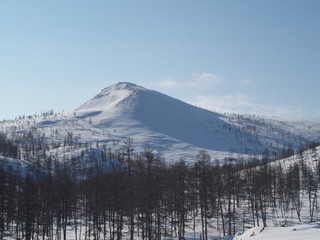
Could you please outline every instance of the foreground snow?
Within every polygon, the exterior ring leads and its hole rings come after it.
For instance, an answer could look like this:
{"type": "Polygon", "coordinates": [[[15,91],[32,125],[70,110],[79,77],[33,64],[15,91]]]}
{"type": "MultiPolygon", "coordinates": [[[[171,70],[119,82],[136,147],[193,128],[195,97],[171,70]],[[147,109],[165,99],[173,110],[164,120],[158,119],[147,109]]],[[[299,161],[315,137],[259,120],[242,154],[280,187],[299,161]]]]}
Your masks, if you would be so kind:
{"type": "MultiPolygon", "coordinates": [[[[211,240],[318,240],[320,235],[320,222],[317,223],[301,224],[288,227],[267,227],[263,229],[262,227],[256,227],[249,229],[243,233],[239,233],[232,238],[231,236],[220,237],[215,234],[209,234],[208,239],[211,240]]],[[[186,235],[185,240],[196,240],[201,239],[200,233],[195,234],[191,232],[187,232],[186,235]]],[[[10,240],[16,239],[15,234],[10,232],[6,231],[4,235],[4,239],[10,240]]],[[[68,231],[67,239],[72,240],[77,239],[71,231],[68,231]]],[[[178,240],[178,237],[165,237],[164,240],[178,240]]],[[[83,234],[82,236],[77,237],[83,239],[86,237],[83,234]]],[[[125,237],[122,239],[129,239],[129,237],[125,237]]]]}
{"type": "Polygon", "coordinates": [[[318,240],[320,235],[320,222],[315,223],[305,224],[294,225],[289,227],[267,227],[263,229],[262,227],[257,227],[249,229],[245,233],[236,235],[233,239],[236,240],[271,240],[269,239],[276,240],[288,240],[286,239],[295,240],[299,240],[303,239],[310,240],[318,240]]]}

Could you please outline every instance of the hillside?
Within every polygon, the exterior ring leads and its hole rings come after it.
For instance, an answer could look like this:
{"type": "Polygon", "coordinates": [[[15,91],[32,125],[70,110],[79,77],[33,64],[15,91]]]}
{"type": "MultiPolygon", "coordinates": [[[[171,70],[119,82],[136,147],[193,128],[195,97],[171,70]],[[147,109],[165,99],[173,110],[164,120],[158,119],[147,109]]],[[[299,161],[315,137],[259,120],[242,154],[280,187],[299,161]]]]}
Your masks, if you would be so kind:
{"type": "MultiPolygon", "coordinates": [[[[6,224],[3,233],[6,239],[24,239],[28,236],[55,239],[174,239],[230,239],[235,236],[234,240],[255,239],[298,239],[304,237],[315,240],[318,235],[320,215],[319,204],[320,169],[319,158],[320,147],[314,147],[290,157],[271,162],[267,159],[251,162],[244,162],[237,158],[228,160],[224,166],[211,161],[207,152],[201,152],[193,164],[180,161],[174,164],[166,163],[149,149],[140,155],[133,155],[129,148],[120,157],[121,161],[131,167],[110,172],[104,172],[99,168],[95,171],[79,177],[79,172],[74,172],[74,163],[58,165],[51,174],[28,175],[24,176],[15,171],[5,171],[0,164],[0,211],[6,224]]],[[[99,153],[96,148],[95,154],[89,157],[94,165],[99,153]]]]}
{"type": "MultiPolygon", "coordinates": [[[[104,238],[117,239],[233,239],[253,239],[286,238],[307,236],[314,240],[318,232],[320,171],[319,158],[320,147],[314,144],[307,150],[273,162],[271,153],[291,142],[293,147],[317,134],[317,122],[307,121],[284,121],[253,116],[223,115],[189,105],[171,97],[127,83],[120,83],[105,89],[92,99],[74,110],[60,114],[45,113],[37,117],[22,118],[15,121],[2,122],[1,151],[7,157],[0,157],[0,192],[1,210],[6,227],[2,233],[8,239],[23,238],[27,236],[39,236],[54,239],[104,238]],[[195,152],[199,147],[197,141],[188,138],[199,131],[210,139],[203,127],[211,125],[222,136],[213,140],[214,150],[195,152]],[[243,161],[244,154],[239,150],[253,146],[269,146],[269,152],[264,152],[261,160],[243,161]],[[216,157],[231,156],[230,152],[223,152],[223,144],[233,144],[239,136],[243,137],[237,154],[225,160],[224,165],[209,160],[216,157]],[[163,152],[163,159],[151,148],[141,151],[138,144],[145,145],[146,138],[154,149],[163,152]],[[171,143],[170,138],[182,145],[187,152],[178,152],[179,148],[171,143]],[[170,157],[180,154],[190,157],[185,162],[170,157]],[[166,146],[161,149],[156,147],[160,140],[166,146]],[[125,133],[130,133],[134,143],[127,138],[125,133]],[[213,122],[204,124],[209,117],[213,122]],[[32,229],[29,223],[38,227],[32,229]],[[44,225],[42,219],[47,219],[44,225]]],[[[204,140],[199,133],[196,139],[204,140]]]]}
{"type": "MultiPolygon", "coordinates": [[[[278,202],[278,210],[266,203],[267,199],[264,200],[263,204],[266,209],[265,213],[267,226],[257,226],[247,229],[243,232],[239,232],[233,239],[238,240],[260,239],[258,240],[273,239],[281,240],[288,239],[300,239],[304,238],[312,240],[319,238],[320,229],[318,200],[320,181],[320,147],[313,146],[312,148],[298,153],[290,157],[271,162],[265,166],[255,168],[255,170],[259,169],[268,168],[272,171],[279,171],[280,175],[275,174],[272,178],[275,179],[276,185],[269,189],[276,194],[275,188],[280,189],[281,193],[276,201],[276,198],[271,201],[278,202]],[[281,200],[282,196],[285,199],[281,200]],[[280,206],[284,203],[283,207],[280,206]]],[[[264,186],[271,182],[267,180],[261,182],[264,186]]],[[[258,188],[262,188],[267,187],[259,185],[258,188]]],[[[243,171],[249,171],[247,169],[243,171]]]]}
{"type": "MultiPolygon", "coordinates": [[[[51,113],[36,117],[21,117],[14,121],[5,121],[0,123],[0,131],[17,140],[19,146],[24,146],[31,142],[45,141],[40,146],[46,145],[46,156],[54,155],[61,159],[65,159],[76,155],[84,145],[99,146],[99,148],[118,150],[125,138],[132,137],[137,153],[147,147],[152,147],[168,161],[175,161],[180,158],[185,158],[189,161],[193,160],[198,152],[203,149],[209,152],[213,159],[223,159],[232,155],[246,158],[256,155],[261,155],[266,148],[270,154],[278,153],[284,148],[290,147],[296,149],[311,141],[318,141],[320,134],[320,121],[270,119],[258,116],[217,113],[191,105],[161,93],[144,88],[131,83],[121,82],[104,89],[97,95],[76,109],[58,114],[51,113]],[[78,151],[74,151],[74,147],[62,148],[66,141],[68,146],[75,144],[78,151]]],[[[20,151],[20,158],[25,159],[25,153],[20,151]]]]}

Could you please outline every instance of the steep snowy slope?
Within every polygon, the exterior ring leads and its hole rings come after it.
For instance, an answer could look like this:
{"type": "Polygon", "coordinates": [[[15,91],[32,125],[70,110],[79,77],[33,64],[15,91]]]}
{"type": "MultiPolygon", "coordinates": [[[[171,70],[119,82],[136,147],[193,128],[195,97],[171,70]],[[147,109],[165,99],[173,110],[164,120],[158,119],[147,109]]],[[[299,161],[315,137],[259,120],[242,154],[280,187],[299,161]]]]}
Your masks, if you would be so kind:
{"type": "MultiPolygon", "coordinates": [[[[245,147],[241,145],[235,137],[236,128],[230,124],[222,120],[222,115],[206,110],[192,106],[181,101],[155,91],[148,90],[130,83],[119,83],[104,90],[94,98],[75,110],[75,114],[76,118],[90,120],[95,128],[102,129],[117,128],[125,135],[130,136],[140,143],[146,142],[156,148],[160,147],[164,150],[172,148],[169,144],[178,145],[184,144],[187,147],[209,149],[207,150],[241,153],[245,153],[245,147]],[[148,141],[144,140],[149,137],[148,141]]],[[[246,133],[242,138],[246,141],[252,143],[260,152],[263,147],[259,143],[254,144],[254,138],[246,133]]],[[[252,154],[257,149],[250,149],[252,154]]]]}
{"type": "MultiPolygon", "coordinates": [[[[107,148],[117,149],[124,138],[129,137],[133,138],[136,150],[140,151],[146,146],[154,148],[169,161],[178,159],[182,157],[192,160],[201,149],[205,149],[211,154],[213,159],[222,159],[233,154],[244,156],[259,155],[267,148],[272,152],[277,152],[285,146],[292,145],[293,149],[309,141],[319,140],[320,132],[320,121],[285,121],[252,116],[224,115],[196,107],[166,95],[130,83],[120,82],[104,89],[96,96],[76,109],[61,114],[1,123],[0,131],[4,131],[12,135],[26,134],[31,129],[40,133],[49,142],[57,142],[71,136],[81,143],[96,143],[107,148]]],[[[64,154],[64,149],[50,149],[51,152],[64,154]]]]}

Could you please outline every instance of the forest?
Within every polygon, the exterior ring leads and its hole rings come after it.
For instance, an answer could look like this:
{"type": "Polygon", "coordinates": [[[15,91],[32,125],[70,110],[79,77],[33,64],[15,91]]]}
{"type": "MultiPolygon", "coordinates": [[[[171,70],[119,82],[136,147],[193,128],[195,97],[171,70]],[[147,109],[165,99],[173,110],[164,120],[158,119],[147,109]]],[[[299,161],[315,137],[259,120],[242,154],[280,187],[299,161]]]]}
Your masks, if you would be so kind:
{"type": "MultiPolygon", "coordinates": [[[[39,161],[31,160],[43,170],[35,172],[24,172],[19,168],[0,166],[0,240],[10,236],[15,239],[74,239],[78,240],[99,239],[161,239],[170,238],[185,239],[186,232],[193,232],[196,239],[208,240],[208,234],[213,228],[221,236],[231,236],[252,226],[267,226],[267,219],[287,219],[279,224],[285,224],[291,218],[313,222],[319,220],[319,207],[318,192],[320,180],[319,150],[314,143],[308,153],[313,159],[311,165],[302,149],[297,155],[297,160],[289,164],[274,159],[265,152],[263,157],[254,159],[248,162],[240,158],[229,157],[222,166],[205,151],[199,151],[193,164],[181,159],[174,163],[169,164],[151,148],[146,148],[138,154],[135,150],[133,140],[128,137],[122,144],[121,148],[115,152],[105,149],[100,162],[92,156],[90,167],[79,170],[74,158],[64,162],[43,160],[39,166],[39,161]],[[301,214],[303,208],[308,208],[307,217],[301,214]],[[115,158],[120,165],[109,164],[115,158]],[[103,166],[113,166],[112,170],[107,171],[103,166]]],[[[0,154],[13,157],[18,155],[18,147],[3,135],[0,139],[0,154]]],[[[41,146],[36,149],[29,149],[31,145],[25,145],[25,152],[42,153],[41,146]]],[[[65,145],[73,145],[72,136],[64,141],[65,145]]],[[[290,149],[282,154],[291,154],[290,149]]],[[[33,147],[37,148],[38,144],[34,143],[33,147]]]]}

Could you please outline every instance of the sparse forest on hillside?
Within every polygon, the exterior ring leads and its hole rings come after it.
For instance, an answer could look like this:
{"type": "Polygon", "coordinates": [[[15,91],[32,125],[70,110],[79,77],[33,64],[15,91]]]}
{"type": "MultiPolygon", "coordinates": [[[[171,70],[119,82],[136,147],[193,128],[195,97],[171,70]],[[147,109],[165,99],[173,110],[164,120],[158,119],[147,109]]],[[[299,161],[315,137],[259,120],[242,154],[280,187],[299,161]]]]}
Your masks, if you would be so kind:
{"type": "MultiPolygon", "coordinates": [[[[194,164],[188,164],[182,159],[173,164],[168,164],[149,147],[137,154],[131,138],[127,138],[116,153],[110,150],[103,151],[103,161],[97,161],[95,155],[91,155],[91,167],[78,170],[78,164],[54,161],[49,163],[47,159],[38,166],[42,171],[35,173],[22,173],[21,169],[10,167],[0,167],[0,239],[8,237],[19,239],[158,239],[172,238],[184,239],[186,234],[192,233],[196,239],[209,239],[208,234],[214,230],[221,236],[232,235],[247,228],[255,226],[266,226],[270,218],[274,223],[287,224],[292,219],[303,221],[319,221],[319,208],[320,160],[319,149],[314,146],[311,150],[297,155],[294,161],[270,161],[271,157],[266,153],[263,158],[248,162],[233,158],[226,159],[226,164],[221,165],[211,160],[211,156],[205,151],[201,151],[197,154],[194,164]],[[113,159],[122,164],[114,165],[112,172],[103,167],[113,159]],[[302,209],[307,209],[308,215],[302,215],[302,209]]],[[[41,152],[46,149],[34,143],[29,151],[41,152]]],[[[65,146],[73,147],[71,138],[64,141],[65,146]]],[[[5,146],[11,143],[1,143],[5,146]]]]}
{"type": "Polygon", "coordinates": [[[320,0],[96,0],[0,0],[0,240],[320,240],[320,25],[320,0]]]}
{"type": "Polygon", "coordinates": [[[196,239],[207,240],[217,236],[221,237],[234,235],[238,232],[254,226],[265,226],[269,224],[288,225],[292,220],[313,222],[319,220],[319,202],[318,198],[320,181],[319,144],[320,121],[283,121],[256,116],[235,114],[223,115],[195,107],[160,93],[129,83],[118,83],[102,90],[99,94],[78,108],[71,111],[58,114],[50,111],[34,116],[24,116],[0,122],[0,239],[52,240],[127,239],[196,239]]]}

